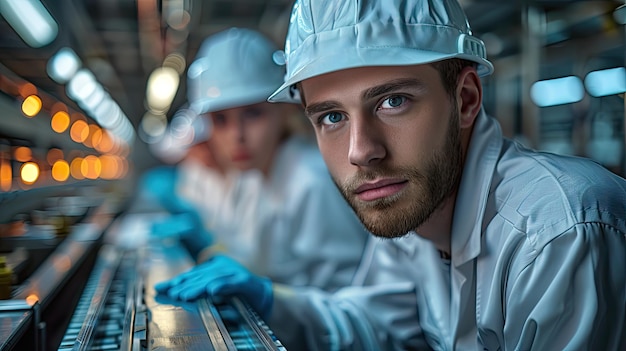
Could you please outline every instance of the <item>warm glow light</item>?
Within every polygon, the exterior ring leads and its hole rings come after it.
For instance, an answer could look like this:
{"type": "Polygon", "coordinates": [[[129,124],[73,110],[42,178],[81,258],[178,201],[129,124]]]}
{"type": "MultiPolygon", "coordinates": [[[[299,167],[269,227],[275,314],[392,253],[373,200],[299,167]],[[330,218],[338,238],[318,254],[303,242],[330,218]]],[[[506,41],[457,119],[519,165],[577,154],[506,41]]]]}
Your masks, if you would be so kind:
{"type": "Polygon", "coordinates": [[[65,272],[69,270],[71,268],[72,264],[71,258],[67,255],[61,255],[56,257],[53,261],[53,265],[58,272],[65,272]]]}
{"type": "Polygon", "coordinates": [[[81,164],[81,172],[84,177],[88,179],[96,179],[100,176],[102,168],[101,162],[98,157],[93,155],[89,155],[84,158],[81,164]]]}
{"type": "Polygon", "coordinates": [[[148,80],[146,97],[149,108],[154,111],[164,111],[168,109],[178,89],[179,81],[179,75],[177,71],[170,67],[161,67],[154,70],[151,74],[148,80]]]}
{"type": "Polygon", "coordinates": [[[51,172],[53,179],[60,182],[64,182],[65,181],[69,178],[70,174],[70,167],[68,163],[64,160],[58,160],[53,164],[51,172]]]}
{"type": "Polygon", "coordinates": [[[100,159],[102,166],[101,178],[109,180],[114,179],[118,173],[119,165],[118,157],[111,155],[101,155],[100,159]]]}
{"type": "Polygon", "coordinates": [[[98,129],[93,131],[93,132],[91,135],[91,143],[93,146],[93,147],[97,149],[103,138],[103,134],[102,129],[98,127],[98,129]]]}
{"type": "Polygon", "coordinates": [[[32,152],[30,148],[25,146],[19,146],[21,147],[17,147],[14,151],[14,157],[17,161],[22,162],[26,162],[31,160],[32,158],[32,152]]]}
{"type": "Polygon", "coordinates": [[[76,179],[81,180],[85,178],[81,172],[81,170],[83,158],[79,157],[76,157],[71,161],[70,166],[70,173],[73,178],[76,179]]]}
{"type": "Polygon", "coordinates": [[[20,172],[21,178],[24,184],[32,184],[36,182],[39,177],[40,174],[39,167],[36,163],[32,162],[27,162],[22,165],[20,172]]]}
{"type": "Polygon", "coordinates": [[[95,144],[96,148],[99,152],[106,153],[110,153],[114,146],[114,141],[109,133],[103,132],[102,135],[100,142],[96,145],[95,144]]]}
{"type": "Polygon", "coordinates": [[[88,147],[93,148],[94,146],[93,138],[96,133],[100,132],[100,127],[95,124],[89,124],[88,127],[88,136],[83,142],[84,145],[88,147]]]}
{"type": "Polygon", "coordinates": [[[18,89],[19,95],[23,98],[25,98],[31,95],[35,95],[38,93],[38,89],[31,83],[25,83],[20,85],[19,85],[18,89]]]}
{"type": "Polygon", "coordinates": [[[39,297],[35,294],[29,294],[26,298],[25,300],[28,305],[32,306],[36,304],[39,300],[39,297]]]}
{"type": "Polygon", "coordinates": [[[29,95],[31,96],[26,97],[22,104],[22,112],[28,117],[32,117],[38,114],[41,110],[42,104],[41,100],[38,96],[34,95],[29,95]]]}
{"type": "Polygon", "coordinates": [[[57,160],[63,159],[63,151],[60,149],[56,148],[53,148],[49,149],[47,154],[46,156],[46,160],[50,165],[54,164],[57,160]]]}
{"type": "Polygon", "coordinates": [[[66,131],[70,124],[70,117],[68,113],[64,111],[59,111],[53,115],[51,121],[51,126],[54,131],[58,133],[62,133],[62,132],[66,131]]]}
{"type": "Polygon", "coordinates": [[[88,125],[85,121],[81,120],[76,120],[72,125],[70,131],[70,136],[72,140],[78,143],[81,143],[88,138],[89,134],[89,129],[88,125]]]}
{"type": "Polygon", "coordinates": [[[1,158],[0,163],[0,189],[3,191],[8,191],[11,189],[12,181],[12,173],[11,166],[9,161],[1,158]]]}

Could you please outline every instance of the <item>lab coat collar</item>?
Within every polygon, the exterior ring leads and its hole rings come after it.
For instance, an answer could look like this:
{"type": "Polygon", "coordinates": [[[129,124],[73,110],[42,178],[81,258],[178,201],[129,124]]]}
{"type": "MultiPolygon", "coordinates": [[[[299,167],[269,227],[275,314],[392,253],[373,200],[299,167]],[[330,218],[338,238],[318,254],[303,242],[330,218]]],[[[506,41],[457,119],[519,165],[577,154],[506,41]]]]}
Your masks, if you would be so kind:
{"type": "Polygon", "coordinates": [[[484,214],[493,176],[502,145],[502,133],[498,123],[495,119],[486,115],[482,108],[476,119],[465,162],[461,181],[456,201],[452,225],[451,242],[452,264],[457,267],[475,258],[480,254],[482,225],[484,214]]]}

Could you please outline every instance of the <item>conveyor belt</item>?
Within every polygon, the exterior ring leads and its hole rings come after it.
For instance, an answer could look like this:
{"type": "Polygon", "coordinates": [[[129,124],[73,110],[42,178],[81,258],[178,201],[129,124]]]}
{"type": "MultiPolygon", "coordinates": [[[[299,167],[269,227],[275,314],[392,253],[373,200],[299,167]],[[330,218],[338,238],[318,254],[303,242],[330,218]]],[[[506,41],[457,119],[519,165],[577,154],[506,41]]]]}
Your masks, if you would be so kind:
{"type": "Polygon", "coordinates": [[[250,350],[263,350],[286,351],[282,345],[265,323],[244,301],[234,298],[217,303],[207,299],[201,299],[196,302],[169,301],[166,297],[156,296],[153,286],[156,281],[170,278],[191,266],[186,253],[179,245],[156,243],[147,243],[140,248],[122,249],[113,245],[106,245],[101,248],[93,268],[59,346],[57,350],[114,350],[137,351],[149,349],[188,350],[217,350],[221,351],[250,350]]]}
{"type": "Polygon", "coordinates": [[[197,305],[208,333],[214,345],[218,345],[223,346],[217,350],[269,350],[282,351],[286,350],[266,324],[251,307],[237,298],[233,298],[221,303],[216,303],[207,299],[199,300],[197,305]]]}
{"type": "Polygon", "coordinates": [[[119,350],[121,343],[124,326],[126,291],[126,282],[123,278],[123,271],[118,269],[121,259],[121,255],[111,247],[105,246],[101,250],[97,261],[75,309],[72,318],[58,350],[119,350]]]}

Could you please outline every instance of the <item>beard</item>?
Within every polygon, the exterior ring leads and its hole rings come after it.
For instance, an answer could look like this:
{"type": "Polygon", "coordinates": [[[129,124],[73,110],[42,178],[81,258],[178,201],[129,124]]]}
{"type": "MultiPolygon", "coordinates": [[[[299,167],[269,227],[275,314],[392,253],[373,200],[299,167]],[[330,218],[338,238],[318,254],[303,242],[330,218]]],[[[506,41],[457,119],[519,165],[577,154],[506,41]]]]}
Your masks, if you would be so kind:
{"type": "Polygon", "coordinates": [[[456,191],[462,174],[463,160],[460,138],[459,113],[455,103],[450,117],[446,143],[443,148],[434,151],[433,155],[426,163],[424,167],[391,167],[383,164],[378,168],[360,172],[342,184],[338,183],[336,179],[334,181],[344,198],[348,202],[367,230],[377,237],[388,238],[394,238],[401,237],[416,229],[426,221],[443,203],[450,196],[456,191]],[[400,192],[390,196],[367,202],[360,201],[354,194],[355,189],[364,182],[387,177],[399,178],[408,180],[408,187],[400,192]]]}

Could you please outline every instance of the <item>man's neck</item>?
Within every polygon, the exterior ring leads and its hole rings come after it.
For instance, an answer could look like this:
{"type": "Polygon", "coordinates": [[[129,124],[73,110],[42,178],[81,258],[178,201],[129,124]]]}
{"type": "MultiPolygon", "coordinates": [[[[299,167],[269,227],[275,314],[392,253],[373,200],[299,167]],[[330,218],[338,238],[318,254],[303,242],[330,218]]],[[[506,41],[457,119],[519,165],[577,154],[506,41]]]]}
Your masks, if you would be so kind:
{"type": "Polygon", "coordinates": [[[454,213],[454,208],[456,197],[456,192],[445,199],[441,206],[430,216],[428,220],[415,230],[418,235],[432,242],[437,249],[445,256],[450,257],[451,251],[451,235],[452,221],[454,213]]]}

